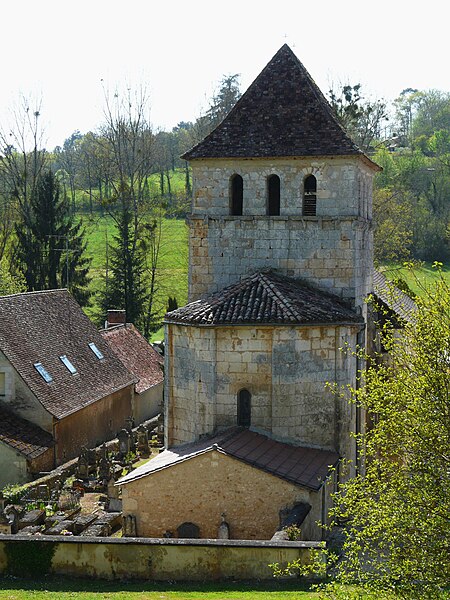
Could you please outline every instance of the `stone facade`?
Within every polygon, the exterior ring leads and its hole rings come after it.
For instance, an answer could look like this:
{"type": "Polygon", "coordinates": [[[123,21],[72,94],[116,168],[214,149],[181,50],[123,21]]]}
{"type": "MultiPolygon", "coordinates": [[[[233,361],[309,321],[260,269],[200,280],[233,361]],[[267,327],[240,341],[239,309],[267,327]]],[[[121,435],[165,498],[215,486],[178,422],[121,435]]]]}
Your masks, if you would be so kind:
{"type": "Polygon", "coordinates": [[[246,388],[251,394],[251,425],[255,430],[268,433],[281,440],[291,440],[297,444],[329,450],[335,449],[348,456],[352,444],[350,433],[355,431],[356,423],[354,408],[325,389],[326,382],[340,386],[349,383],[355,386],[356,366],[354,358],[339,350],[346,345],[355,347],[359,326],[351,325],[314,327],[276,326],[245,326],[204,328],[178,325],[168,327],[166,385],[166,443],[168,447],[196,440],[203,435],[235,425],[237,421],[237,393],[246,388]]]}
{"type": "Polygon", "coordinates": [[[192,161],[194,194],[190,223],[189,300],[193,301],[206,294],[213,293],[246,275],[262,269],[271,268],[286,276],[304,279],[342,298],[350,300],[355,307],[365,311],[364,299],[371,290],[372,252],[371,202],[373,170],[359,157],[328,157],[320,160],[308,159],[247,159],[235,160],[213,159],[192,161]],[[317,217],[302,217],[303,181],[311,174],[317,179],[317,217]],[[267,190],[267,178],[274,173],[280,177],[280,216],[266,216],[267,190]],[[230,216],[231,176],[238,174],[243,177],[243,216],[230,216]]]}
{"type": "MultiPolygon", "coordinates": [[[[163,469],[147,477],[132,481],[122,486],[123,511],[136,517],[137,535],[145,537],[162,537],[167,531],[176,536],[177,528],[186,521],[199,525],[201,538],[217,538],[222,514],[225,514],[230,530],[230,539],[270,539],[280,525],[280,510],[291,507],[301,501],[309,504],[313,507],[302,525],[302,539],[321,539],[321,532],[315,523],[322,518],[322,503],[327,501],[323,490],[314,492],[295,485],[219,452],[213,450],[184,461],[168,469],[163,469]]],[[[332,486],[326,488],[327,496],[332,486]]]]}

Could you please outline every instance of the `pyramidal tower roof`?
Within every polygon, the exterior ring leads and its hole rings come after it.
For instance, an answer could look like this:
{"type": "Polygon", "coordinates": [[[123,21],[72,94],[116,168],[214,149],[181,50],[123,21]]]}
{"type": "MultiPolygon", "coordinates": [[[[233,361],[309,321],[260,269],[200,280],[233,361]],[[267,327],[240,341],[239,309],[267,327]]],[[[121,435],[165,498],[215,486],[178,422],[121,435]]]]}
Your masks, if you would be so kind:
{"type": "Polygon", "coordinates": [[[286,43],[279,50],[220,124],[202,141],[182,156],[186,159],[209,158],[243,158],[309,156],[363,155],[362,151],[355,145],[336,119],[326,99],[305,68],[286,43]]]}

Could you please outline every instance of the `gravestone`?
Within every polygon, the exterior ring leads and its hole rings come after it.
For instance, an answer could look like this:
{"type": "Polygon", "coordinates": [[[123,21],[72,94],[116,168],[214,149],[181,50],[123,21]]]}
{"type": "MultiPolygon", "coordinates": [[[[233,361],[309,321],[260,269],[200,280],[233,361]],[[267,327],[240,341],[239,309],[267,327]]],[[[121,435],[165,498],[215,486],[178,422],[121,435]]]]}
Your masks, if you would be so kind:
{"type": "Polygon", "coordinates": [[[136,521],[136,517],[133,515],[127,515],[122,517],[122,537],[137,537],[136,521]]]}
{"type": "Polygon", "coordinates": [[[19,514],[17,510],[14,506],[7,506],[4,512],[10,524],[10,533],[13,534],[17,533],[17,532],[19,528],[19,514]]]}
{"type": "Polygon", "coordinates": [[[137,428],[137,451],[141,457],[146,458],[149,456],[148,433],[146,428],[142,425],[137,428]]]}
{"type": "Polygon", "coordinates": [[[79,456],[77,464],[77,468],[76,472],[77,474],[77,478],[82,480],[87,479],[88,479],[89,475],[89,468],[88,461],[86,456],[82,454],[82,455],[79,456]]]}
{"type": "Polygon", "coordinates": [[[130,453],[131,449],[131,442],[130,433],[125,429],[121,429],[118,434],[119,450],[118,452],[120,457],[124,458],[128,454],[130,453]]]}
{"type": "Polygon", "coordinates": [[[221,517],[222,521],[218,529],[218,533],[217,538],[220,539],[229,539],[230,537],[230,531],[229,524],[226,522],[225,517],[226,517],[225,513],[222,513],[221,517]]]}
{"type": "Polygon", "coordinates": [[[178,526],[177,529],[178,538],[183,538],[198,539],[200,536],[200,528],[194,523],[189,522],[185,522],[178,526]]]}
{"type": "Polygon", "coordinates": [[[4,502],[5,504],[4,498],[2,493],[0,491],[0,533],[3,534],[11,534],[11,524],[4,512],[4,502]]]}
{"type": "Polygon", "coordinates": [[[109,461],[105,458],[101,457],[98,464],[98,479],[101,481],[105,480],[108,481],[110,477],[111,467],[109,461]]]}

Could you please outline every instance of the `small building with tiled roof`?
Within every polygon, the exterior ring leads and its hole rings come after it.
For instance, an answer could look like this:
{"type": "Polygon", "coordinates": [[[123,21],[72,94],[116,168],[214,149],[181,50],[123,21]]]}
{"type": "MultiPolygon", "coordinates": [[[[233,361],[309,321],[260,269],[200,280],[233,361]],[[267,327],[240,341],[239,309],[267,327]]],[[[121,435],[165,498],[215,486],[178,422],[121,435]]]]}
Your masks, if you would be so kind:
{"type": "Polygon", "coordinates": [[[102,336],[108,343],[116,355],[125,366],[137,379],[133,403],[133,416],[135,423],[140,423],[153,417],[162,411],[164,379],[163,367],[164,359],[143,337],[133,324],[125,323],[109,327],[100,332],[102,336]]]}
{"type": "Polygon", "coordinates": [[[320,519],[329,502],[329,491],[325,483],[339,459],[338,453],[286,444],[247,429],[231,428],[224,432],[193,443],[180,446],[165,451],[119,480],[118,485],[122,488],[123,513],[135,516],[139,536],[158,537],[183,531],[183,524],[190,524],[198,527],[198,538],[216,538],[223,517],[230,526],[230,537],[240,539],[270,539],[282,525],[286,507],[303,507],[295,523],[303,532],[306,540],[316,536],[315,522],[320,519]]]}
{"type": "Polygon", "coordinates": [[[53,467],[76,456],[83,445],[91,447],[102,441],[113,438],[132,414],[134,388],[137,378],[128,371],[67,290],[52,290],[0,297],[0,408],[29,422],[51,435],[53,440],[53,467]]]}
{"type": "Polygon", "coordinates": [[[29,421],[23,419],[8,411],[0,409],[0,488],[12,482],[21,483],[26,482],[32,475],[51,470],[54,463],[54,440],[51,434],[43,430],[29,421]]]}

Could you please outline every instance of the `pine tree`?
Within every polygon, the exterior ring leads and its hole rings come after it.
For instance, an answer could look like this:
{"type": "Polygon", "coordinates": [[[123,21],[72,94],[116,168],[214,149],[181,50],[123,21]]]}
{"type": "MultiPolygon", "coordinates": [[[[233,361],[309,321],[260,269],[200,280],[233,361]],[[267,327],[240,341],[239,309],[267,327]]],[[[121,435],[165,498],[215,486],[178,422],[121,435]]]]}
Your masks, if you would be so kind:
{"type": "Polygon", "coordinates": [[[134,225],[134,216],[131,208],[125,204],[115,218],[117,231],[114,237],[114,243],[109,246],[109,261],[104,289],[101,294],[100,301],[100,308],[104,316],[108,309],[125,309],[127,321],[133,323],[139,328],[142,324],[146,297],[145,274],[145,258],[143,248],[134,225]]]}
{"type": "Polygon", "coordinates": [[[66,202],[60,199],[60,186],[52,171],[48,171],[40,177],[31,199],[28,225],[22,223],[16,226],[16,232],[18,244],[18,255],[21,262],[21,268],[29,291],[67,287],[82,306],[89,302],[90,293],[88,287],[90,280],[88,273],[91,260],[85,255],[86,245],[82,222],[75,223],[70,213],[70,208],[66,202]]]}

